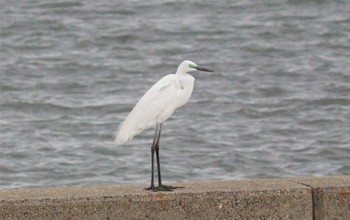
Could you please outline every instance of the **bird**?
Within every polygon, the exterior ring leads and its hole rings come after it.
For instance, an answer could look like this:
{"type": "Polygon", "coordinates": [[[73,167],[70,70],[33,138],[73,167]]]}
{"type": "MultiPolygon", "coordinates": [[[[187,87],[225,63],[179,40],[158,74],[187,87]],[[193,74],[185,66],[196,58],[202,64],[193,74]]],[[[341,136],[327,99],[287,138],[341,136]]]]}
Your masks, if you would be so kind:
{"type": "Polygon", "coordinates": [[[119,127],[119,131],[116,133],[115,142],[117,146],[126,143],[145,130],[152,127],[156,129],[151,147],[151,186],[145,189],[154,191],[171,189],[167,186],[162,184],[160,167],[159,152],[159,145],[162,127],[163,123],[168,119],[169,119],[176,109],[186,104],[190,98],[193,90],[195,78],[188,73],[196,71],[213,72],[211,69],[204,68],[189,60],[184,60],[178,67],[175,74],[169,74],[164,76],[149,89],[136,104],[119,127]],[[154,180],[154,154],[156,154],[158,177],[158,187],[155,187],[154,180]]]}

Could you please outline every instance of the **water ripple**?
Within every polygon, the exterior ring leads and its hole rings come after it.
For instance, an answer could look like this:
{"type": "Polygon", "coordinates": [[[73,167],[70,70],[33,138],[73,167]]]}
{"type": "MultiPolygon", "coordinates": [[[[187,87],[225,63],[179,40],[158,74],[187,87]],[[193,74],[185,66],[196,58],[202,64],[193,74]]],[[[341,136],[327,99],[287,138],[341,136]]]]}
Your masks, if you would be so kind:
{"type": "Polygon", "coordinates": [[[215,70],[213,74],[193,73],[197,82],[189,104],[176,111],[170,120],[165,123],[161,143],[162,169],[165,181],[179,181],[244,178],[279,177],[306,175],[350,175],[349,158],[350,134],[350,75],[348,69],[350,56],[349,31],[349,1],[281,1],[259,2],[253,0],[222,2],[160,0],[115,2],[107,1],[46,1],[0,1],[1,18],[0,51],[2,62],[0,66],[0,188],[129,183],[148,183],[150,168],[150,146],[154,131],[149,129],[124,146],[115,147],[112,143],[114,132],[140,97],[153,83],[166,74],[174,73],[180,60],[189,59],[215,70]]]}

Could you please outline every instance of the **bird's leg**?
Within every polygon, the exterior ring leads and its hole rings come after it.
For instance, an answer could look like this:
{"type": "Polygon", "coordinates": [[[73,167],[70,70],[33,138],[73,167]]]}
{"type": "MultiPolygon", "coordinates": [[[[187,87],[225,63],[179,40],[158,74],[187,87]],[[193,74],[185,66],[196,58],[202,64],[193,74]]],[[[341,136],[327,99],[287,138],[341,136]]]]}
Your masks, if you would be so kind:
{"type": "Polygon", "coordinates": [[[159,143],[161,134],[162,124],[160,124],[159,127],[159,129],[156,142],[155,145],[156,156],[157,162],[158,178],[158,186],[161,187],[162,187],[161,174],[160,164],[159,155],[159,143]]]}
{"type": "Polygon", "coordinates": [[[158,185],[157,189],[161,191],[172,191],[173,189],[173,187],[171,186],[167,186],[162,184],[161,177],[160,159],[159,158],[159,143],[161,134],[162,124],[161,125],[160,123],[158,132],[157,137],[157,139],[155,143],[155,147],[157,163],[158,177],[158,185]]]}
{"type": "Polygon", "coordinates": [[[156,128],[156,129],[153,141],[151,148],[151,186],[145,189],[150,190],[151,190],[155,191],[156,189],[154,183],[154,155],[156,147],[155,148],[157,136],[159,127],[157,123],[156,128]]]}
{"type": "Polygon", "coordinates": [[[152,145],[151,150],[151,186],[147,189],[151,190],[155,190],[154,179],[154,156],[155,150],[154,145],[152,145]]]}

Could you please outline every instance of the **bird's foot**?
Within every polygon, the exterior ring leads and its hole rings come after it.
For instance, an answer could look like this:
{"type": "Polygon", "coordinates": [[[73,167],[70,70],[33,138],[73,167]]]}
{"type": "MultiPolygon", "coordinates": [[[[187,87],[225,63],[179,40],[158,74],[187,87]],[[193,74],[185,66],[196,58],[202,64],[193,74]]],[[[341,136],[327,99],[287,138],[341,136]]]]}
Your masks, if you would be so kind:
{"type": "Polygon", "coordinates": [[[186,188],[184,187],[178,187],[163,185],[163,184],[161,185],[157,187],[156,187],[153,185],[151,185],[151,186],[144,189],[155,192],[164,191],[174,191],[175,189],[182,188],[186,188]]]}
{"type": "Polygon", "coordinates": [[[174,191],[172,190],[176,189],[176,187],[164,185],[162,184],[157,187],[157,191],[174,191]]]}
{"type": "Polygon", "coordinates": [[[153,185],[151,185],[151,186],[144,189],[152,191],[157,191],[157,188],[153,185]]]}

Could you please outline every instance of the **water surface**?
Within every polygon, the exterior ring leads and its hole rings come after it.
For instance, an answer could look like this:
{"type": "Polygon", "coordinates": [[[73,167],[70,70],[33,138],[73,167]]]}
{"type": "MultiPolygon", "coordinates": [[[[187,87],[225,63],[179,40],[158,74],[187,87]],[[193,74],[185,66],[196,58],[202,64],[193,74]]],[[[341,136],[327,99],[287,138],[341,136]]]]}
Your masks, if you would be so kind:
{"type": "Polygon", "coordinates": [[[194,73],[196,80],[194,92],[189,103],[178,111],[165,123],[161,143],[162,174],[165,181],[287,177],[306,175],[350,175],[350,5],[349,1],[334,1],[320,0],[306,1],[290,0],[256,1],[250,0],[232,1],[113,1],[45,1],[41,0],[23,1],[4,0],[0,2],[1,21],[0,44],[0,188],[139,183],[148,183],[150,179],[150,146],[154,131],[148,130],[124,146],[116,147],[111,144],[116,129],[136,102],[149,87],[164,75],[175,72],[178,64],[185,58],[215,70],[214,74],[194,73]]]}

